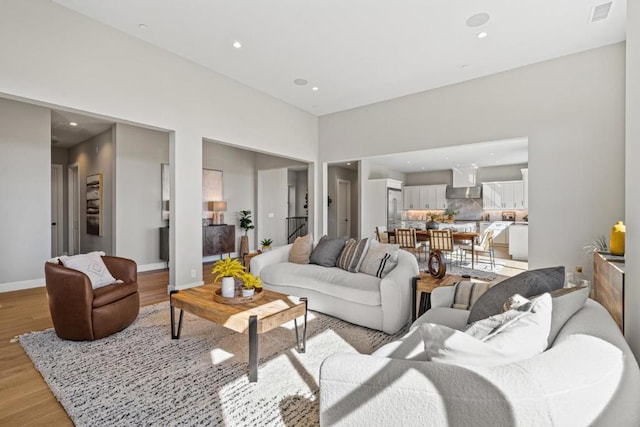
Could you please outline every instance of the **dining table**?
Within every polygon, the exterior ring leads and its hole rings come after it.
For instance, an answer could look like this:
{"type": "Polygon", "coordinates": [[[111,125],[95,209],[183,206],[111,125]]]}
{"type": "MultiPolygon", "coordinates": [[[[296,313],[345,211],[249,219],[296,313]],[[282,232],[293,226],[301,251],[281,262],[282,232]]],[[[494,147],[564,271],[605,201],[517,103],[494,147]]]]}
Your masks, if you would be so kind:
{"type": "MultiPolygon", "coordinates": [[[[474,269],[475,252],[475,248],[476,238],[480,236],[479,232],[473,232],[452,230],[452,234],[454,241],[470,241],[471,251],[471,268],[474,269]]],[[[420,230],[416,229],[416,241],[421,242],[429,241],[429,230],[420,230]]],[[[390,230],[387,232],[390,240],[395,240],[395,230],[390,230]]]]}

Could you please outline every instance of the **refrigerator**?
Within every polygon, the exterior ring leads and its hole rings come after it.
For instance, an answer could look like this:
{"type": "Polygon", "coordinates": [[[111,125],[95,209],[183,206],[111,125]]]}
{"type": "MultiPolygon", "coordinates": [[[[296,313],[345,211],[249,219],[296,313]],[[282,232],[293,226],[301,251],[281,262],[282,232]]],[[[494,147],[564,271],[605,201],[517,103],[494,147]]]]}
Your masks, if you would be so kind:
{"type": "Polygon", "coordinates": [[[401,209],[403,208],[402,191],[399,189],[391,188],[387,188],[387,230],[393,230],[397,228],[402,228],[401,219],[402,221],[401,209]]]}

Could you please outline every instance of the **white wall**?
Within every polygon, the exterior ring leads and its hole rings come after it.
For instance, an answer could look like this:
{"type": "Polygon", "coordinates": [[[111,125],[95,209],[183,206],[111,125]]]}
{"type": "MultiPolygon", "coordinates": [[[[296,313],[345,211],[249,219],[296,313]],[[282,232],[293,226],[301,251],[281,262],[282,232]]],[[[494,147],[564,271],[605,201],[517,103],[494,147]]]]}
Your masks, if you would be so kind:
{"type": "Polygon", "coordinates": [[[590,271],[592,262],[583,255],[582,247],[596,235],[608,232],[611,225],[624,212],[624,81],[625,45],[620,43],[446,87],[321,117],[319,161],[324,162],[463,144],[520,137],[529,137],[530,226],[529,261],[532,268],[550,265],[564,265],[571,269],[580,264],[590,271]]]}
{"type": "Polygon", "coordinates": [[[115,233],[115,253],[119,256],[134,259],[137,263],[140,270],[162,268],[163,262],[159,257],[159,228],[166,225],[161,216],[161,163],[169,163],[169,133],[123,124],[115,124],[115,131],[115,171],[116,224],[115,233]]]}
{"type": "MultiPolygon", "coordinates": [[[[88,18],[47,0],[4,0],[0,17],[0,94],[89,112],[124,122],[144,124],[171,131],[170,155],[172,182],[171,237],[171,286],[185,286],[202,282],[201,255],[201,188],[202,138],[229,142],[239,146],[311,162],[317,159],[317,118],[266,95],[88,18]]],[[[30,158],[31,169],[49,169],[50,150],[48,137],[46,159],[30,158]]],[[[50,241],[39,240],[35,251],[49,251],[50,241]]],[[[29,251],[19,255],[25,257],[34,253],[31,245],[29,251]]]]}
{"type": "MultiPolygon", "coordinates": [[[[224,214],[225,223],[236,225],[236,251],[239,252],[240,242],[240,236],[244,235],[244,231],[240,228],[239,219],[239,213],[243,210],[251,210],[255,227],[255,157],[253,152],[248,151],[213,142],[205,141],[203,145],[203,168],[221,170],[223,171],[223,198],[227,203],[227,210],[224,214]]],[[[253,229],[248,232],[250,251],[257,250],[253,229]]]]}
{"type": "Polygon", "coordinates": [[[640,169],[638,165],[640,158],[640,96],[640,32],[640,3],[636,1],[627,1],[627,34],[626,67],[626,181],[625,189],[626,199],[625,211],[626,229],[625,259],[631,260],[626,263],[625,290],[625,334],[637,358],[640,359],[640,285],[640,265],[637,261],[640,257],[640,200],[638,186],[640,179],[640,169]]]}
{"type": "Polygon", "coordinates": [[[281,246],[287,244],[287,229],[286,225],[287,209],[287,187],[288,177],[286,168],[281,169],[265,170],[258,170],[258,205],[256,219],[257,217],[257,225],[256,229],[258,242],[266,238],[273,239],[273,246],[281,246]]]}
{"type": "Polygon", "coordinates": [[[85,253],[93,251],[103,251],[109,255],[114,255],[114,241],[115,237],[114,228],[114,182],[115,160],[114,137],[112,128],[73,147],[69,151],[69,157],[70,163],[78,163],[80,214],[79,222],[80,234],[80,252],[85,253]],[[86,213],[86,177],[95,174],[102,174],[102,179],[101,236],[87,234],[86,213]]]}
{"type": "Polygon", "coordinates": [[[51,171],[50,114],[48,109],[0,98],[0,233],[2,237],[0,245],[0,292],[44,284],[43,278],[44,262],[51,256],[51,171]]]}

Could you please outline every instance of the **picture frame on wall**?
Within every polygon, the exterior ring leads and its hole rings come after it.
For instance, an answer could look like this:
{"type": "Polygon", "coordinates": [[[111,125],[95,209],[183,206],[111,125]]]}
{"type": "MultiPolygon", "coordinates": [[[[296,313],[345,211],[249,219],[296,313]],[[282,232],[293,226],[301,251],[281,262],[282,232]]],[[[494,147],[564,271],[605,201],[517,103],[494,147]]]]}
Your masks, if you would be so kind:
{"type": "Polygon", "coordinates": [[[86,176],[86,226],[87,234],[91,235],[102,236],[102,198],[103,188],[102,173],[90,175],[86,176]]]}
{"type": "Polygon", "coordinates": [[[170,209],[170,165],[167,163],[162,163],[161,166],[161,219],[164,221],[169,221],[170,209]]]}

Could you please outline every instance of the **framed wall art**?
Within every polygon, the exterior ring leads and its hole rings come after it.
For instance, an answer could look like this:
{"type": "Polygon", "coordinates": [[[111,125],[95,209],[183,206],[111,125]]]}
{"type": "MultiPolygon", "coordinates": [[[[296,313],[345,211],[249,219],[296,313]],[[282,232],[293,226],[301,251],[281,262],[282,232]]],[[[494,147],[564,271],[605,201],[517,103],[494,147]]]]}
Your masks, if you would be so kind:
{"type": "Polygon", "coordinates": [[[87,176],[86,181],[86,224],[87,234],[92,235],[102,236],[102,173],[87,176]]]}

